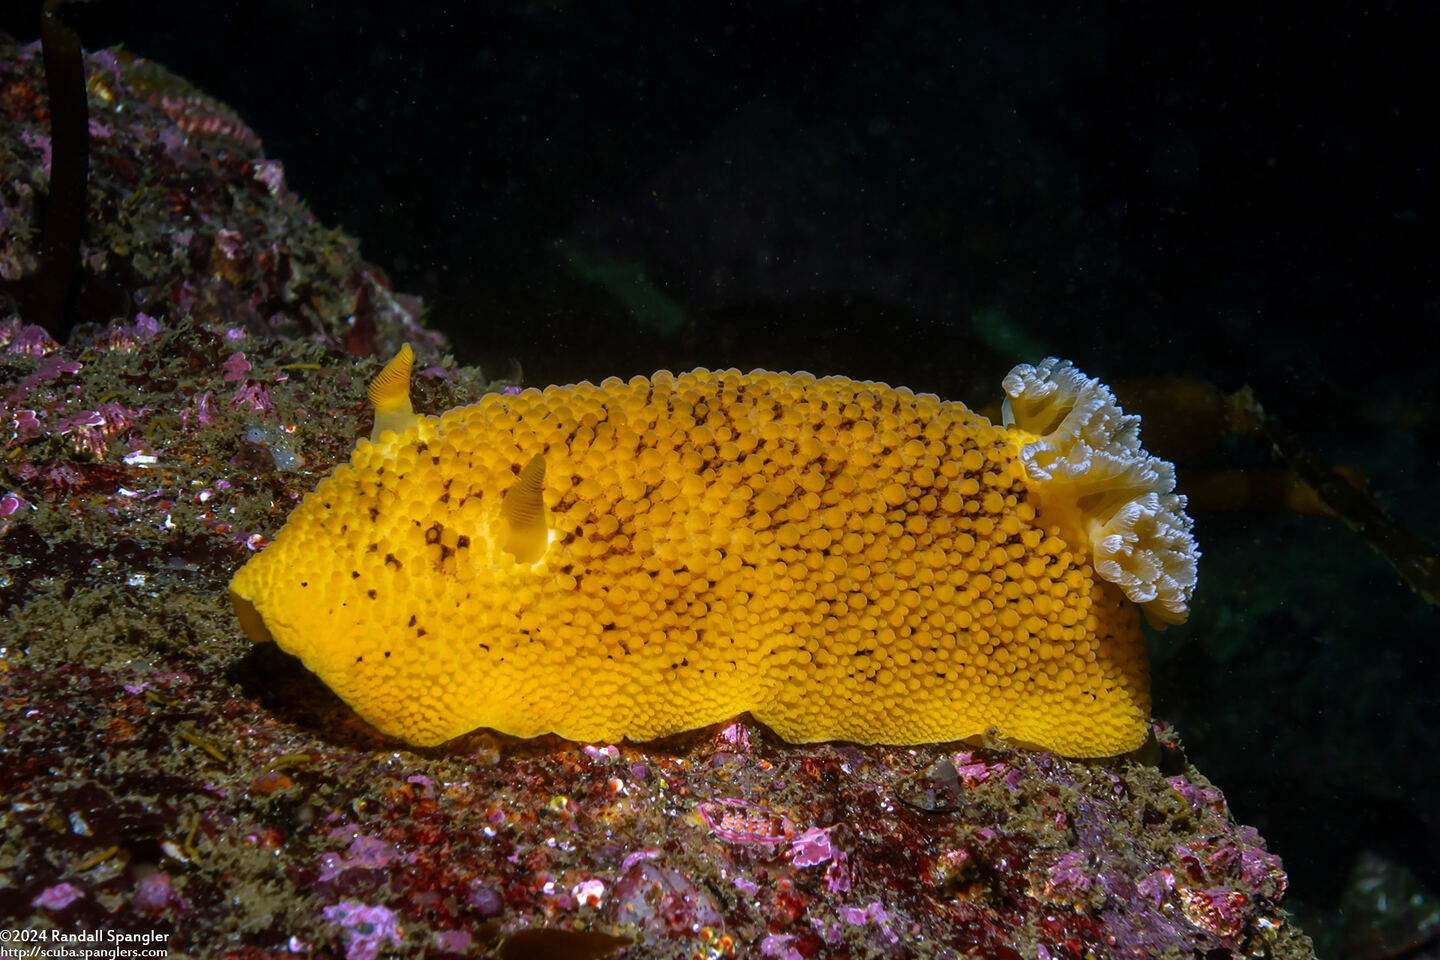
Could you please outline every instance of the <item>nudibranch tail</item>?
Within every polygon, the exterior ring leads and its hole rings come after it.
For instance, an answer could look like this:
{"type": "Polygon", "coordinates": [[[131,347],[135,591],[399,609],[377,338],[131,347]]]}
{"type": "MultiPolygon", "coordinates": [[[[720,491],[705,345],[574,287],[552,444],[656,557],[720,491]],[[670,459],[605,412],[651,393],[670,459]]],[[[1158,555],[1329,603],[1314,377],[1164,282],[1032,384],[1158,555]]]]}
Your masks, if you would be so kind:
{"type": "Polygon", "coordinates": [[[410,399],[410,382],[414,356],[411,347],[407,342],[386,365],[371,383],[368,392],[368,399],[376,414],[371,435],[372,442],[378,442],[387,430],[400,435],[417,422],[410,399]]]}
{"type": "Polygon", "coordinates": [[[506,522],[506,530],[501,544],[503,549],[514,556],[517,563],[534,563],[540,559],[548,543],[549,524],[543,497],[544,491],[545,461],[543,454],[535,454],[520,473],[515,484],[503,495],[499,517],[506,522]]]}
{"type": "Polygon", "coordinates": [[[1020,437],[1020,459],[1042,502],[1042,521],[1057,523],[1079,542],[1088,544],[1097,574],[1120,587],[1156,627],[1185,622],[1196,581],[1199,551],[1191,532],[1192,522],[1185,513],[1186,497],[1175,493],[1174,466],[1146,452],[1140,443],[1140,417],[1124,414],[1112,392],[1096,379],[1086,377],[1066,361],[1048,357],[1037,366],[1017,365],[1005,379],[1004,424],[1020,437]]]}

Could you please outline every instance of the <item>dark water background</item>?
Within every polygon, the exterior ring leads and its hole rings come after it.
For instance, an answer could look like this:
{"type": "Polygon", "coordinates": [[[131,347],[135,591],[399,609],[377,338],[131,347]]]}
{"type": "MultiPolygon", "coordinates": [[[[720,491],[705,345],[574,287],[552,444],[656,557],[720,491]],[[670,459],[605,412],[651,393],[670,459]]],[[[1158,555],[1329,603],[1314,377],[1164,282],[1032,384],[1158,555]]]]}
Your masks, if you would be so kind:
{"type": "MultiPolygon", "coordinates": [[[[518,362],[530,384],[705,365],[799,369],[880,379],[983,405],[1011,363],[1057,354],[1108,381],[1163,374],[1234,390],[1246,384],[1322,458],[1359,467],[1386,509],[1431,540],[1440,540],[1436,342],[1436,88],[1429,76],[1440,17],[1432,4],[1324,4],[1221,13],[1208,5],[921,3],[618,3],[126,2],[95,2],[66,14],[90,48],[118,43],[167,65],[244,115],[322,221],[348,229],[401,290],[422,295],[461,359],[500,375],[518,362]]],[[[1292,872],[1292,907],[1333,914],[1358,856],[1376,852],[1440,890],[1440,804],[1436,804],[1437,618],[1357,536],[1336,521],[1270,513],[1206,513],[1196,519],[1205,558],[1193,621],[1155,641],[1156,714],[1175,721],[1196,763],[1225,789],[1237,818],[1258,825],[1292,872]]],[[[1188,466],[1251,467],[1269,462],[1264,444],[1232,436],[1188,466]]],[[[31,39],[34,15],[7,7],[0,29],[31,39]]]]}

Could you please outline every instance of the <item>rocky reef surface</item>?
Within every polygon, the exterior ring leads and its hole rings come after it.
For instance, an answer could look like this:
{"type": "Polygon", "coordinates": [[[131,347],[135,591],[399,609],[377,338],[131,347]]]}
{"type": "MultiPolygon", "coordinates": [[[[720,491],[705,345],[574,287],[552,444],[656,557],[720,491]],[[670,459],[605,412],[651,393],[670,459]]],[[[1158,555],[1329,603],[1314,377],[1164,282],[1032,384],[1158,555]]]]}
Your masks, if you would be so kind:
{"type": "MultiPolygon", "coordinates": [[[[444,340],[420,325],[418,302],[395,293],[345,236],[316,223],[239,117],[155,65],[109,51],[87,54],[91,177],[73,327],[63,345],[16,308],[0,312],[0,919],[60,942],[101,931],[108,942],[161,944],[176,955],[242,957],[316,956],[691,957],[1312,957],[1309,943],[1284,912],[1285,871],[1255,831],[1238,823],[1165,725],[1144,755],[1090,763],[992,745],[901,748],[785,744],[747,720],[645,745],[516,740],[478,733],[428,751],[380,738],[289,657],[244,639],[225,596],[225,582],[368,426],[363,387],[389,349],[409,339],[428,365],[417,378],[417,407],[431,413],[506,386],[443,358],[444,340]]],[[[0,40],[2,281],[16,285],[34,273],[51,157],[39,50],[0,40]]]]}

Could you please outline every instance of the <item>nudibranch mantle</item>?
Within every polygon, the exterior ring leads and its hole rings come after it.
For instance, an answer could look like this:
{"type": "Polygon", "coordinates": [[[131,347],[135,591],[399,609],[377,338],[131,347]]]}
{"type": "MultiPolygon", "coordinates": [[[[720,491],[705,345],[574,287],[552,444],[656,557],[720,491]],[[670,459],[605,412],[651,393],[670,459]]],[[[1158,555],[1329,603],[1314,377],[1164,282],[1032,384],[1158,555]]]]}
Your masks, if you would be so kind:
{"type": "Polygon", "coordinates": [[[1057,360],[1016,368],[1005,381],[1009,427],[998,427],[959,404],[877,383],[804,374],[699,370],[487,396],[438,416],[414,415],[407,391],[412,358],[407,348],[376,379],[369,396],[377,412],[375,431],[302,502],[272,544],[238,571],[229,588],[241,623],[254,640],[272,640],[300,659],[375,728],[417,745],[435,744],[482,726],[522,737],[552,732],[577,740],[651,739],[749,712],[785,739],[897,744],[953,740],[988,733],[1071,756],[1108,756],[1140,746],[1148,732],[1148,671],[1136,603],[1161,624],[1185,618],[1197,554],[1171,468],[1139,448],[1136,418],[1124,416],[1107,390],[1057,360]]]}

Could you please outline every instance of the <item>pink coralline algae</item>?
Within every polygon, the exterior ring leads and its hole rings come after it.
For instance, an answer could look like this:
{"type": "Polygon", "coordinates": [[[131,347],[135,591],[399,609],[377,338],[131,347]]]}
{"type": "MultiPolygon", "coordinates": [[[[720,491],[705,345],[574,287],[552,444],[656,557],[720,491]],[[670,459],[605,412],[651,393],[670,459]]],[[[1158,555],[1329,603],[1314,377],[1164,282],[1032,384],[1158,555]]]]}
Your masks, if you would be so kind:
{"type": "Polygon", "coordinates": [[[70,436],[70,447],[76,454],[85,454],[96,459],[104,459],[112,439],[128,431],[146,411],[127,408],[116,402],[104,402],[91,409],[83,410],[65,417],[55,424],[52,432],[58,436],[70,436]]]}
{"type": "Polygon", "coordinates": [[[163,331],[157,319],[140,311],[132,323],[117,320],[109,324],[100,335],[98,339],[105,349],[123,352],[132,352],[143,348],[154,340],[158,339],[163,331]]]}
{"type": "Polygon", "coordinates": [[[1073,850],[1060,855],[1047,869],[1048,878],[1043,889],[1045,897],[1052,897],[1064,889],[1082,894],[1089,890],[1094,882],[1093,869],[1089,862],[1087,854],[1082,851],[1073,850]]]}
{"type": "Polygon", "coordinates": [[[436,945],[441,952],[465,955],[468,952],[473,939],[472,935],[465,931],[445,931],[437,934],[436,939],[436,945]]]}
{"type": "Polygon", "coordinates": [[[346,901],[324,908],[323,919],[342,927],[346,960],[372,960],[383,950],[389,950],[399,946],[401,941],[401,931],[398,919],[392,911],[384,907],[346,901]]]}
{"type": "Polygon", "coordinates": [[[780,960],[803,960],[803,955],[791,945],[797,938],[792,934],[769,934],[760,942],[760,953],[762,957],[772,958],[780,958],[780,960]]]}
{"type": "Polygon", "coordinates": [[[83,364],[75,360],[69,360],[56,357],[46,360],[20,382],[5,398],[6,404],[15,404],[24,401],[38,385],[60,377],[65,374],[77,373],[83,368],[83,364]]]}
{"type": "Polygon", "coordinates": [[[237,351],[229,356],[219,367],[223,372],[223,379],[227,381],[243,381],[247,372],[251,370],[251,364],[247,361],[244,353],[237,351]]]}
{"type": "Polygon", "coordinates": [[[1012,792],[1016,790],[1023,776],[1018,770],[1003,763],[981,758],[977,758],[974,751],[961,751],[954,756],[952,760],[956,778],[963,787],[972,787],[992,779],[1002,783],[1012,792]]]}
{"type": "Polygon", "coordinates": [[[211,395],[208,391],[194,398],[181,413],[183,426],[189,427],[192,418],[195,425],[201,427],[210,425],[217,418],[217,411],[211,395]]]}
{"type": "Polygon", "coordinates": [[[635,864],[615,881],[612,900],[607,910],[608,917],[621,925],[653,930],[669,938],[683,931],[694,931],[723,924],[724,916],[715,897],[691,878],[687,871],[653,862],[641,862],[635,864]]]}
{"type": "Polygon", "coordinates": [[[376,838],[367,836],[356,836],[344,854],[330,853],[322,855],[318,879],[322,882],[332,880],[345,871],[356,868],[367,869],[383,869],[396,859],[398,854],[394,846],[376,838]]]}
{"type": "Polygon", "coordinates": [[[12,412],[11,423],[14,431],[11,439],[20,442],[42,436],[45,432],[36,411],[29,409],[17,409],[12,412]]]}
{"type": "Polygon", "coordinates": [[[878,900],[863,907],[846,907],[841,909],[841,917],[847,923],[858,926],[874,923],[879,927],[886,939],[893,943],[898,942],[899,937],[892,929],[890,923],[890,916],[878,900]]]}
{"type": "Polygon", "coordinates": [[[157,872],[148,875],[141,880],[137,887],[132,900],[133,907],[142,914],[160,914],[174,906],[183,907],[183,899],[175,889],[171,876],[162,872],[157,872]]]}
{"type": "Polygon", "coordinates": [[[848,864],[848,855],[842,851],[837,851],[825,871],[825,879],[826,889],[831,893],[847,893],[851,888],[851,882],[848,864]]]}
{"type": "Polygon", "coordinates": [[[0,519],[8,518],[24,509],[33,509],[33,506],[20,495],[12,491],[0,496],[0,519]]]}
{"type": "Polygon", "coordinates": [[[1224,808],[1223,795],[1213,787],[1197,786],[1182,774],[1165,779],[1168,785],[1189,804],[1194,812],[1200,812],[1204,807],[1217,812],[1222,812],[1224,808]]]}
{"type": "Polygon", "coordinates": [[[1224,946],[1233,946],[1244,928],[1250,903],[1249,898],[1237,889],[1223,888],[1183,888],[1178,891],[1183,913],[1192,924],[1215,935],[1224,946]]]}
{"type": "Polygon", "coordinates": [[[800,867],[814,866],[830,861],[837,853],[830,841],[830,830],[817,827],[811,827],[795,838],[792,843],[791,858],[795,866],[800,867]]]}
{"type": "Polygon", "coordinates": [[[0,351],[10,354],[33,356],[43,356],[58,348],[58,343],[42,328],[37,325],[27,325],[22,323],[18,316],[0,319],[0,351]]]}
{"type": "Polygon", "coordinates": [[[231,404],[255,414],[264,415],[274,413],[274,406],[267,388],[264,384],[246,381],[235,392],[231,398],[231,404]]]}
{"type": "Polygon", "coordinates": [[[32,905],[40,909],[50,911],[62,911],[77,901],[83,899],[85,895],[83,891],[71,883],[65,882],[46,888],[32,900],[32,905]]]}
{"type": "Polygon", "coordinates": [[[607,887],[603,881],[594,878],[582,881],[574,886],[571,891],[571,895],[577,904],[584,906],[596,907],[600,906],[604,899],[607,887]]]}
{"type": "Polygon", "coordinates": [[[280,161],[271,159],[260,159],[253,162],[255,179],[265,184],[272,196],[278,196],[284,188],[284,172],[283,165],[280,161]]]}
{"type": "Polygon", "coordinates": [[[468,905],[473,908],[479,918],[487,918],[500,913],[504,906],[500,895],[490,888],[477,881],[474,885],[467,899],[468,905]]]}

